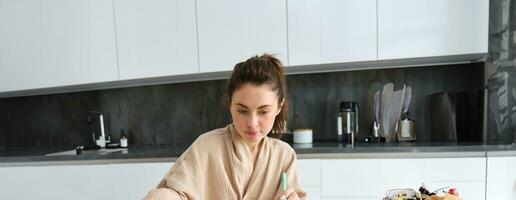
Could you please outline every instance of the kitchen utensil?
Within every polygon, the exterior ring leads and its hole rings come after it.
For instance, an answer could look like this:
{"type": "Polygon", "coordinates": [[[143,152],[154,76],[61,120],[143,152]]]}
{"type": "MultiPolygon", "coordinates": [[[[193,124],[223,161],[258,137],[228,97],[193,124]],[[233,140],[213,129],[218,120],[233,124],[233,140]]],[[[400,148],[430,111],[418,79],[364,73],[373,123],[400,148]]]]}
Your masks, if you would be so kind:
{"type": "Polygon", "coordinates": [[[399,121],[398,126],[399,127],[397,133],[397,140],[401,142],[402,141],[412,141],[416,140],[415,132],[415,125],[414,121],[406,118],[399,121]]]}
{"type": "Polygon", "coordinates": [[[393,91],[393,87],[394,87],[393,83],[389,83],[385,85],[384,86],[382,90],[381,101],[381,106],[380,111],[381,109],[380,120],[380,136],[382,137],[386,137],[387,142],[392,141],[390,140],[391,136],[389,134],[391,127],[390,123],[391,119],[392,105],[393,91]]]}
{"type": "Polygon", "coordinates": [[[382,85],[379,83],[372,83],[369,90],[369,107],[372,112],[373,124],[373,128],[372,137],[374,138],[378,138],[379,136],[379,129],[380,119],[381,95],[382,85]]]}
{"type": "Polygon", "coordinates": [[[400,121],[401,115],[402,107],[405,95],[406,87],[404,84],[403,89],[399,90],[396,90],[393,94],[392,109],[390,121],[391,128],[393,128],[390,133],[394,133],[396,132],[398,127],[397,126],[399,119],[400,121]]]}
{"type": "Polygon", "coordinates": [[[403,107],[402,109],[403,113],[407,113],[408,111],[408,109],[410,105],[412,97],[412,89],[409,85],[408,87],[406,87],[405,97],[403,103],[403,107]]]}
{"type": "Polygon", "coordinates": [[[397,140],[400,141],[412,141],[416,140],[415,131],[415,125],[414,121],[408,118],[408,108],[409,108],[412,97],[412,89],[409,85],[408,87],[406,87],[403,103],[402,110],[402,116],[398,123],[397,136],[397,140]]]}

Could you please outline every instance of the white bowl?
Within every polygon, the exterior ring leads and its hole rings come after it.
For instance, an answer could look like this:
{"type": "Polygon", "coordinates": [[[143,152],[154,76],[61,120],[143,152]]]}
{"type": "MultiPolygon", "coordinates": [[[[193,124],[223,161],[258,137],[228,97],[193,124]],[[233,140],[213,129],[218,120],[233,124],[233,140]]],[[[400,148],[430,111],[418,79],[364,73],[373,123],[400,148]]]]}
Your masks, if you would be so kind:
{"type": "Polygon", "coordinates": [[[297,129],[293,131],[293,143],[312,143],[313,139],[313,136],[312,129],[297,129]]]}

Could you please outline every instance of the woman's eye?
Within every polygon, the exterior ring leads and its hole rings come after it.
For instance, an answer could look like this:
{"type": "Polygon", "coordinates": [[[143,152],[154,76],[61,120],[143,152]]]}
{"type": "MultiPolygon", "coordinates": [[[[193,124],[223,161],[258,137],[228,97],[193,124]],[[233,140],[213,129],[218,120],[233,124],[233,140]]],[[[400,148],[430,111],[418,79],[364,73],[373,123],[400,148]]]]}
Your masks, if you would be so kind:
{"type": "Polygon", "coordinates": [[[270,112],[268,111],[260,111],[259,113],[263,115],[267,114],[268,113],[270,112]]]}
{"type": "Polygon", "coordinates": [[[248,112],[245,110],[237,110],[238,113],[242,114],[246,114],[248,112]]]}

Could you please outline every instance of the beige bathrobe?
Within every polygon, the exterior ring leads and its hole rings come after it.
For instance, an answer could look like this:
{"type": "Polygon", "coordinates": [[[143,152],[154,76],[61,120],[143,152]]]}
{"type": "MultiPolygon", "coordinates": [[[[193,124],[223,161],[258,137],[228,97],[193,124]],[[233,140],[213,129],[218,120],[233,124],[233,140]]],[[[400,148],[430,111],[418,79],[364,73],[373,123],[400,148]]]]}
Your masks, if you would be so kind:
{"type": "Polygon", "coordinates": [[[301,187],[295,164],[296,155],[293,149],[286,143],[277,139],[265,137],[259,145],[260,150],[254,168],[250,152],[246,148],[243,140],[231,124],[223,128],[217,129],[201,135],[179,158],[157,187],[147,195],[146,199],[186,199],[195,200],[222,199],[226,200],[239,199],[273,199],[277,193],[281,191],[281,173],[287,171],[288,187],[293,187],[301,199],[306,199],[306,194],[301,187]]]}

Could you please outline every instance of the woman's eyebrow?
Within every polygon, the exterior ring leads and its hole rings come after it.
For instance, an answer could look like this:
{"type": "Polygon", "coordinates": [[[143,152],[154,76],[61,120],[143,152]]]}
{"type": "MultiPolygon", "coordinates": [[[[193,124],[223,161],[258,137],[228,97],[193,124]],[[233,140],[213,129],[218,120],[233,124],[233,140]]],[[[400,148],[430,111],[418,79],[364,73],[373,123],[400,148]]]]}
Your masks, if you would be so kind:
{"type": "Polygon", "coordinates": [[[240,106],[245,108],[249,108],[245,105],[240,103],[236,103],[235,105],[240,106]]]}
{"type": "MultiPolygon", "coordinates": [[[[249,108],[249,107],[243,104],[239,103],[235,103],[235,105],[240,106],[245,108],[249,108]]],[[[268,105],[263,105],[257,108],[260,109],[269,107],[273,106],[271,105],[266,104],[268,105]]]]}

